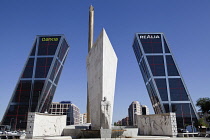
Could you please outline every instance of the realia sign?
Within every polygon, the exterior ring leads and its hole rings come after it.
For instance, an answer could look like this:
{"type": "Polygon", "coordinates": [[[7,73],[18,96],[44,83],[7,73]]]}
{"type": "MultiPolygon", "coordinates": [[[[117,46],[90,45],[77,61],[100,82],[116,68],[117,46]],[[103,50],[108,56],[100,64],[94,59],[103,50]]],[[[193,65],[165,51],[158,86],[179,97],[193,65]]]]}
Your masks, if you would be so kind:
{"type": "Polygon", "coordinates": [[[156,39],[160,38],[160,35],[154,34],[149,34],[145,35],[139,35],[139,38],[142,39],[156,39]]]}

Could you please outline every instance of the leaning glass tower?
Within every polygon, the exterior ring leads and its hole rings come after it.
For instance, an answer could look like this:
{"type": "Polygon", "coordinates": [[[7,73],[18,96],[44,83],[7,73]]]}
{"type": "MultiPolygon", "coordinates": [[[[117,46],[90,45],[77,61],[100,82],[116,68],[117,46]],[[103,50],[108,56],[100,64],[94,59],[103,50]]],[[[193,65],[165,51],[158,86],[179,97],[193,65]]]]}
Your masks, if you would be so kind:
{"type": "Polygon", "coordinates": [[[64,36],[65,35],[40,35],[36,37],[34,44],[21,74],[9,103],[2,120],[2,125],[7,125],[11,126],[11,130],[26,129],[28,112],[42,112],[48,111],[52,101],[63,67],[66,58],[69,50],[69,46],[64,36]]]}
{"type": "Polygon", "coordinates": [[[197,122],[198,117],[197,113],[183,79],[175,61],[167,42],[165,38],[163,33],[136,33],[134,39],[133,46],[132,46],[139,66],[150,98],[153,107],[156,114],[172,112],[176,113],[177,124],[178,128],[183,128],[187,125],[191,125],[192,123],[197,122]]]}

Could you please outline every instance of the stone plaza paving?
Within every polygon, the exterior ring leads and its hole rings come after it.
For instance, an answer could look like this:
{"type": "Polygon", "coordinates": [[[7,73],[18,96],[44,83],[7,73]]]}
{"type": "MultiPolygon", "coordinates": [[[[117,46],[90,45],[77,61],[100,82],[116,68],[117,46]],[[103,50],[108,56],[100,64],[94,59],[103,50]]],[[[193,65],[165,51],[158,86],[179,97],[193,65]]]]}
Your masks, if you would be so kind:
{"type": "MultiPolygon", "coordinates": [[[[187,138],[179,138],[181,137],[173,138],[145,138],[147,137],[143,138],[142,136],[142,139],[135,138],[137,139],[133,138],[123,138],[119,139],[121,138],[118,138],[114,139],[116,138],[108,139],[110,138],[104,139],[106,138],[98,139],[88,139],[91,140],[210,140],[210,138],[204,137],[195,137],[191,138],[193,137],[187,138]]],[[[43,139],[24,139],[27,140],[45,140],[43,139]]],[[[86,139],[80,139],[83,140],[88,140],[86,139]]],[[[12,139],[15,140],[17,139],[12,139]]]]}
{"type": "MultiPolygon", "coordinates": [[[[189,138],[183,137],[174,137],[176,138],[161,136],[139,136],[135,138],[100,138],[84,139],[78,139],[81,140],[210,140],[210,137],[187,137],[189,138]]],[[[50,137],[52,138],[47,140],[60,140],[58,139],[62,140],[63,138],[54,137],[50,137]]],[[[46,140],[44,139],[24,139],[27,140],[46,140]]],[[[66,140],[69,140],[69,138],[66,138],[66,140]]]]}

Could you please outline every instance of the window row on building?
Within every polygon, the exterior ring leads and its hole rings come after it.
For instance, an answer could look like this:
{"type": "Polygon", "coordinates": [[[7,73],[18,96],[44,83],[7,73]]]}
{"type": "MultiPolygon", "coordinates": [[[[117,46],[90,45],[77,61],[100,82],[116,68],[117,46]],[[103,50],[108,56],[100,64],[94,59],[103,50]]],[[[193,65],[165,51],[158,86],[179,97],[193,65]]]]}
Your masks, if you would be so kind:
{"type": "Polygon", "coordinates": [[[52,102],[49,112],[51,114],[63,115],[67,115],[67,118],[66,125],[76,125],[80,124],[80,111],[78,107],[70,102],[71,101],[64,101],[60,102],[52,102]]]}

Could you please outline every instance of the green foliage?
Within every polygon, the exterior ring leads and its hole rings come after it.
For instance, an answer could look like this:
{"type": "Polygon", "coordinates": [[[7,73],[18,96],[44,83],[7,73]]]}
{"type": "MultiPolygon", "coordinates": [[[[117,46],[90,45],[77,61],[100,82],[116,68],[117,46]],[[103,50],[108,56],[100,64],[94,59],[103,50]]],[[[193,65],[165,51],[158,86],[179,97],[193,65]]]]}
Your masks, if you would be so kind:
{"type": "Polygon", "coordinates": [[[198,122],[200,126],[204,126],[209,127],[209,125],[210,124],[206,123],[205,118],[200,118],[198,121],[198,122]]]}
{"type": "Polygon", "coordinates": [[[206,97],[204,98],[199,98],[196,102],[196,106],[200,107],[200,111],[202,111],[204,113],[210,113],[210,98],[206,97]]]}

